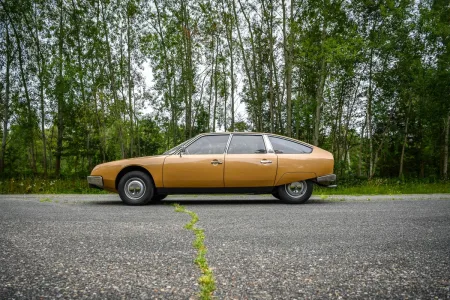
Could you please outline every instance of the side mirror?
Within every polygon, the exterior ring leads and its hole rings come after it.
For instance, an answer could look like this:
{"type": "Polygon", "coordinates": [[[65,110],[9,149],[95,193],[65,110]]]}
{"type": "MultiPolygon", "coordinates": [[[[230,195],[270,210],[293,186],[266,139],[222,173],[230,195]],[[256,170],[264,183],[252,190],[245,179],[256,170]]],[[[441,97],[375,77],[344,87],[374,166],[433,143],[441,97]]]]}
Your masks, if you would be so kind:
{"type": "Polygon", "coordinates": [[[186,150],[185,147],[181,147],[179,154],[181,158],[183,152],[184,154],[186,150]]]}

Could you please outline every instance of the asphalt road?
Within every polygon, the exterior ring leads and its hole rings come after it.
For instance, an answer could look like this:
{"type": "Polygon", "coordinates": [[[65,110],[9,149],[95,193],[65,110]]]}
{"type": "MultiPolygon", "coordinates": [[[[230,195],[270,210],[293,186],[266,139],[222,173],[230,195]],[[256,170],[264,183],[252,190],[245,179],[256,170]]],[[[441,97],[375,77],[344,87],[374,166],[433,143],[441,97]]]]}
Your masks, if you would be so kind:
{"type": "Polygon", "coordinates": [[[180,196],[169,198],[161,204],[138,207],[123,206],[117,195],[50,195],[16,196],[0,195],[0,299],[118,299],[195,299],[199,291],[197,279],[201,274],[193,262],[196,252],[192,246],[193,234],[182,227],[191,219],[188,215],[174,212],[174,208],[166,204],[178,202],[198,214],[200,219],[197,225],[205,229],[208,262],[214,273],[217,285],[215,296],[219,299],[359,299],[363,298],[426,299],[450,299],[450,195],[366,197],[332,197],[325,199],[316,198],[304,205],[284,205],[268,196],[180,196]]]}

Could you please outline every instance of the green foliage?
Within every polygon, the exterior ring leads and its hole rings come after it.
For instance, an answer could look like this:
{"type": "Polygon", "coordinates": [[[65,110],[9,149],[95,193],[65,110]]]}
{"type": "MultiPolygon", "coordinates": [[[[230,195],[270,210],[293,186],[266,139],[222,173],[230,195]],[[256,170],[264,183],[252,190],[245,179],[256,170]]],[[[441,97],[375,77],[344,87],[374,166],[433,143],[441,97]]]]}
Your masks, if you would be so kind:
{"type": "Polygon", "coordinates": [[[322,194],[321,193],[320,197],[322,200],[326,200],[328,197],[328,195],[322,194]]]}
{"type": "Polygon", "coordinates": [[[89,188],[86,179],[44,179],[34,178],[18,179],[12,178],[10,179],[0,179],[0,194],[91,194],[93,193],[106,194],[106,191],[89,188]]]}
{"type": "Polygon", "coordinates": [[[82,177],[89,173],[96,164],[117,159],[158,154],[199,133],[222,130],[271,132],[290,135],[328,150],[335,156],[335,173],[342,179],[360,178],[445,178],[448,173],[448,139],[446,135],[450,110],[450,29],[448,1],[282,1],[278,0],[244,1],[222,0],[217,2],[174,0],[152,2],[83,0],[71,1],[4,0],[0,4],[0,114],[1,125],[0,178],[25,178],[82,177]]]}
{"type": "Polygon", "coordinates": [[[320,195],[321,199],[326,199],[327,195],[385,195],[408,194],[422,194],[445,193],[450,193],[450,182],[444,181],[429,182],[421,180],[409,180],[403,181],[391,179],[385,179],[377,178],[369,181],[365,180],[345,182],[338,184],[337,188],[333,188],[315,187],[314,193],[320,195]]]}

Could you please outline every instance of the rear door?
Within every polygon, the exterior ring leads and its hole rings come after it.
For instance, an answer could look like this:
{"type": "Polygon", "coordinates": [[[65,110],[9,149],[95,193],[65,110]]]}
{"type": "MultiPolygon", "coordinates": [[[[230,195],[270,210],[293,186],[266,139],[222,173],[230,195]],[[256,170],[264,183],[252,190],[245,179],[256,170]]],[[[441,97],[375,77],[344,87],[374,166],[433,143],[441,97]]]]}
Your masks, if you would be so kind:
{"type": "Polygon", "coordinates": [[[233,134],[225,159],[225,170],[224,175],[225,187],[262,187],[273,186],[277,170],[277,155],[268,151],[263,135],[245,135],[233,134]]]}

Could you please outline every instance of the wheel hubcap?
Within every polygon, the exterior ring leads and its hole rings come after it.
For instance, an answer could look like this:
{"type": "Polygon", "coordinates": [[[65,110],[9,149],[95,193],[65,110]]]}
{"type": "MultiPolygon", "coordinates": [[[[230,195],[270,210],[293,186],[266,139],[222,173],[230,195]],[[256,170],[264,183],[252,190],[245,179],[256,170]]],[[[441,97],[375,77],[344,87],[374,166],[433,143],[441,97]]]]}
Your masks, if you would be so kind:
{"type": "Polygon", "coordinates": [[[305,181],[300,181],[302,182],[294,182],[286,185],[285,187],[286,193],[290,196],[294,198],[299,198],[303,196],[305,194],[306,190],[306,185],[305,181]]]}
{"type": "Polygon", "coordinates": [[[130,178],[125,184],[125,192],[126,196],[130,198],[130,199],[137,200],[141,198],[145,193],[146,189],[145,184],[141,179],[137,178],[130,178]]]}

